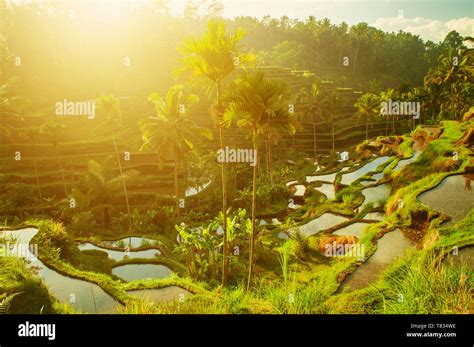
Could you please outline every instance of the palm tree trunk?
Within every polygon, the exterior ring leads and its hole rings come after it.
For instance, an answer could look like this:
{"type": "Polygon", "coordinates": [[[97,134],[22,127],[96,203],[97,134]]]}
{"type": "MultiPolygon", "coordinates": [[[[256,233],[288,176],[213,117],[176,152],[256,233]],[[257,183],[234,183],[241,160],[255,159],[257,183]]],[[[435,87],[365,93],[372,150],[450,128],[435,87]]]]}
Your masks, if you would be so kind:
{"type": "Polygon", "coordinates": [[[355,51],[354,64],[353,70],[355,73],[356,69],[356,65],[359,49],[359,38],[357,38],[356,53],[355,51]]]}
{"type": "MultiPolygon", "coordinates": [[[[223,235],[223,253],[222,274],[222,286],[226,286],[227,272],[228,255],[227,228],[227,192],[226,179],[225,160],[221,164],[221,169],[222,191],[222,204],[223,222],[223,226],[222,224],[224,234],[223,235]]],[[[222,126],[219,125],[220,148],[223,149],[224,147],[223,131],[222,126]]]]}
{"type": "Polygon", "coordinates": [[[268,138],[268,134],[265,140],[265,147],[266,157],[265,155],[266,163],[266,168],[267,172],[270,172],[269,155],[269,149],[268,138]]]}
{"type": "Polygon", "coordinates": [[[40,183],[36,157],[36,142],[37,141],[33,140],[33,144],[34,162],[35,171],[36,181],[38,189],[39,203],[41,207],[41,213],[45,212],[44,211],[42,201],[42,195],[40,183]]]}
{"type": "Polygon", "coordinates": [[[116,141],[115,135],[113,132],[113,140],[116,157],[119,170],[121,177],[122,185],[126,201],[129,225],[129,231],[131,231],[132,227],[131,212],[130,207],[127,190],[125,182],[125,178],[123,176],[123,171],[121,163],[118,152],[118,149],[116,141]]]}
{"type": "Polygon", "coordinates": [[[63,183],[64,190],[66,195],[66,199],[68,197],[68,193],[65,178],[63,168],[61,161],[59,148],[56,147],[56,151],[58,156],[57,160],[60,168],[60,171],[63,183]]]}
{"type": "Polygon", "coordinates": [[[334,120],[332,120],[332,150],[334,153],[335,149],[335,135],[334,120]]]}
{"type": "Polygon", "coordinates": [[[316,161],[317,153],[316,133],[316,124],[314,118],[314,114],[313,116],[313,145],[314,157],[313,164],[316,161]]]}
{"type": "MultiPolygon", "coordinates": [[[[223,250],[222,273],[222,278],[221,282],[222,286],[226,285],[228,261],[228,252],[227,229],[227,194],[226,173],[226,169],[225,160],[221,164],[222,195],[222,204],[223,222],[222,226],[223,230],[223,250]]],[[[221,124],[218,124],[219,134],[220,147],[223,151],[224,147],[224,139],[223,128],[221,124]]],[[[220,113],[220,83],[216,83],[216,93],[217,109],[220,113]]]]}
{"type": "Polygon", "coordinates": [[[41,207],[41,212],[43,213],[42,195],[41,188],[40,184],[38,171],[36,157],[34,160],[35,173],[36,177],[36,181],[38,189],[39,202],[41,207]]]}
{"type": "Polygon", "coordinates": [[[174,184],[175,196],[177,213],[178,219],[180,216],[180,208],[179,204],[178,187],[178,160],[176,156],[174,163],[174,184]]]}
{"type": "MultiPolygon", "coordinates": [[[[255,161],[256,164],[253,169],[253,180],[252,203],[252,231],[249,240],[249,269],[247,287],[247,291],[251,289],[253,278],[254,246],[256,230],[256,221],[255,223],[256,215],[256,184],[257,170],[258,160],[255,161]]],[[[258,145],[257,147],[258,142],[256,128],[253,131],[253,142],[254,152],[257,156],[257,152],[258,145]]]]}

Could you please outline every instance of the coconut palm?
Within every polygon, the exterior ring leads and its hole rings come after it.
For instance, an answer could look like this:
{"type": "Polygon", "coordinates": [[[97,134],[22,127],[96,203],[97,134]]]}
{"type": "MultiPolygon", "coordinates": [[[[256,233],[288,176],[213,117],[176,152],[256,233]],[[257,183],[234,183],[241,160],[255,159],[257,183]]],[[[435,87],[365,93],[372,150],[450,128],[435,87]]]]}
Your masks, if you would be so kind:
{"type": "Polygon", "coordinates": [[[195,94],[184,94],[184,87],[181,85],[175,85],[170,88],[165,98],[162,98],[158,93],[154,93],[149,96],[148,100],[153,103],[155,107],[156,115],[149,118],[141,122],[141,128],[143,135],[143,142],[142,149],[146,148],[155,151],[160,163],[165,159],[172,159],[174,162],[174,185],[177,215],[179,216],[179,209],[178,168],[184,159],[185,153],[193,148],[193,142],[199,134],[212,139],[212,133],[207,129],[199,127],[188,118],[188,112],[192,105],[196,103],[199,99],[195,94]]]}
{"type": "MultiPolygon", "coordinates": [[[[223,112],[222,95],[225,81],[237,67],[244,67],[254,59],[254,55],[242,52],[241,41],[246,34],[245,29],[239,28],[233,33],[226,32],[225,23],[222,21],[208,20],[207,29],[201,37],[187,37],[179,48],[180,52],[183,56],[182,61],[182,68],[176,70],[177,75],[187,73],[192,75],[196,81],[204,83],[207,87],[208,94],[213,94],[215,98],[211,113],[219,132],[219,136],[220,148],[224,148],[224,136],[222,124],[222,116],[223,112]]],[[[222,197],[223,226],[224,236],[222,274],[222,285],[225,285],[227,272],[228,252],[226,225],[227,223],[227,197],[226,174],[225,163],[221,163],[222,197]]]]}
{"type": "MultiPolygon", "coordinates": [[[[395,90],[390,88],[389,90],[383,91],[379,94],[380,101],[389,102],[389,100],[393,100],[393,99],[395,96],[395,90]]],[[[386,137],[388,134],[388,130],[390,121],[389,120],[390,115],[385,115],[386,119],[387,117],[386,124],[386,137]]],[[[390,116],[392,117],[392,130],[394,134],[395,132],[395,120],[394,116],[390,116]]]]}
{"type": "Polygon", "coordinates": [[[336,116],[340,111],[340,100],[338,95],[336,91],[331,91],[326,95],[322,104],[321,114],[326,123],[331,126],[332,142],[332,151],[335,152],[335,122],[336,116]]]}
{"type": "Polygon", "coordinates": [[[351,27],[350,32],[351,36],[355,38],[356,42],[356,48],[354,56],[353,70],[355,73],[356,69],[356,66],[360,48],[360,42],[365,40],[367,38],[368,34],[368,27],[367,23],[359,23],[351,27]]]}
{"type": "Polygon", "coordinates": [[[316,130],[316,125],[317,117],[320,117],[322,112],[322,108],[324,101],[325,96],[326,96],[325,92],[321,87],[318,82],[313,82],[310,90],[304,89],[302,91],[302,103],[306,108],[307,112],[311,115],[311,119],[313,130],[313,147],[314,157],[316,160],[317,153],[316,130]]]}
{"type": "MultiPolygon", "coordinates": [[[[118,149],[116,138],[116,128],[121,122],[121,118],[120,101],[116,96],[112,95],[106,95],[98,98],[96,102],[98,109],[103,111],[106,113],[112,135],[117,164],[119,169],[120,177],[125,178],[119,154],[118,149]]],[[[127,212],[129,225],[128,226],[128,230],[131,231],[132,227],[131,211],[130,207],[128,194],[126,185],[125,180],[122,180],[122,187],[124,194],[126,202],[127,212]]]]}
{"type": "MultiPolygon", "coordinates": [[[[266,132],[270,128],[284,130],[290,133],[295,133],[295,123],[293,117],[288,111],[288,104],[285,100],[285,96],[288,91],[288,87],[284,84],[278,81],[265,79],[263,72],[258,72],[254,75],[245,74],[235,82],[231,89],[232,91],[229,95],[229,104],[224,115],[225,124],[229,126],[232,121],[236,120],[237,126],[249,129],[252,135],[252,141],[254,153],[258,150],[260,142],[260,136],[266,132]]],[[[253,174],[252,211],[251,215],[252,229],[249,241],[249,269],[247,285],[247,290],[251,288],[253,277],[254,253],[254,246],[256,231],[256,184],[258,161],[257,159],[253,168],[253,174]]]]}
{"type": "Polygon", "coordinates": [[[373,121],[379,117],[377,117],[380,113],[380,101],[378,96],[372,93],[367,93],[362,95],[354,105],[357,109],[356,115],[359,121],[363,119],[366,125],[365,134],[366,140],[368,140],[368,132],[369,124],[373,121]]]}

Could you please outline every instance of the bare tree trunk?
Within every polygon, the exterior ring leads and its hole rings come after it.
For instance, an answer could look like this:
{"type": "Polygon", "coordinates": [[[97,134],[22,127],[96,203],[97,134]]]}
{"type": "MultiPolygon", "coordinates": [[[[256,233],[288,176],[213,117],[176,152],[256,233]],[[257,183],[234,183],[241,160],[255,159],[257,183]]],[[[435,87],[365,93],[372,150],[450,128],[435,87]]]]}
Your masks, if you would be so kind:
{"type": "Polygon", "coordinates": [[[178,218],[180,217],[180,208],[179,204],[178,187],[178,162],[177,158],[175,158],[174,165],[174,186],[175,194],[176,206],[176,210],[178,218]]]}
{"type": "Polygon", "coordinates": [[[266,163],[266,168],[267,172],[270,172],[269,155],[269,149],[268,138],[268,134],[265,140],[265,145],[266,157],[265,155],[266,163]]]}
{"type": "Polygon", "coordinates": [[[332,122],[332,150],[334,153],[335,149],[335,135],[334,120],[332,122]]]}
{"type": "MultiPolygon", "coordinates": [[[[227,229],[227,190],[226,183],[225,164],[225,160],[221,164],[221,169],[222,191],[222,202],[223,222],[223,226],[222,224],[224,234],[223,235],[223,253],[222,274],[222,286],[226,285],[227,274],[228,252],[227,229]]],[[[219,130],[220,146],[222,150],[224,148],[223,131],[222,126],[219,125],[219,130]]]]}
{"type": "Polygon", "coordinates": [[[316,124],[314,119],[314,115],[312,116],[313,126],[313,145],[314,157],[313,164],[316,161],[317,153],[316,133],[316,124]]]}
{"type": "Polygon", "coordinates": [[[132,227],[131,213],[128,196],[125,180],[123,176],[123,171],[121,163],[118,152],[118,149],[115,137],[115,135],[113,132],[113,140],[116,157],[119,170],[121,176],[121,180],[124,193],[126,201],[128,217],[129,225],[129,231],[131,231],[132,227]]]}
{"type": "MultiPolygon", "coordinates": [[[[41,207],[41,211],[42,213],[44,212],[43,208],[42,199],[42,195],[40,183],[39,179],[39,175],[38,171],[36,158],[34,158],[34,165],[35,169],[36,181],[38,189],[39,202],[41,207]]],[[[36,154],[35,155],[36,157],[36,154]]]]}
{"type": "MultiPolygon", "coordinates": [[[[256,187],[257,165],[257,160],[256,164],[253,169],[253,180],[252,203],[252,231],[249,240],[249,269],[247,287],[247,291],[251,290],[253,280],[254,254],[254,247],[256,230],[256,187]]],[[[253,133],[253,145],[255,153],[257,153],[258,143],[257,134],[256,130],[254,128],[253,133]]]]}
{"type": "Polygon", "coordinates": [[[61,161],[59,148],[56,147],[56,151],[58,156],[57,160],[60,168],[61,178],[62,176],[63,185],[66,196],[66,198],[68,197],[68,193],[65,178],[63,168],[61,161]]]}

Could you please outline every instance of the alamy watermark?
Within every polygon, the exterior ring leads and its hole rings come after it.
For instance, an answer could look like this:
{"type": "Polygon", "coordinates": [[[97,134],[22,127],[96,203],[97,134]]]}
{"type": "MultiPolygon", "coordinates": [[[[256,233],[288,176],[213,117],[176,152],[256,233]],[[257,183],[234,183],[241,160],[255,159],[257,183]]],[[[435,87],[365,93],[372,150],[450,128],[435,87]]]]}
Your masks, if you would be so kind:
{"type": "Polygon", "coordinates": [[[249,163],[250,166],[255,166],[257,163],[257,149],[232,149],[227,146],[223,149],[219,149],[217,152],[217,161],[220,163],[249,163]]]}
{"type": "Polygon", "coordinates": [[[324,245],[325,251],[325,257],[355,257],[362,261],[365,257],[365,245],[357,243],[338,243],[335,241],[324,245]]]}
{"type": "Polygon", "coordinates": [[[389,98],[388,101],[381,102],[380,106],[381,108],[379,113],[383,116],[413,116],[414,119],[420,119],[420,113],[421,107],[420,102],[408,101],[393,101],[389,98]]]}
{"type": "Polygon", "coordinates": [[[95,117],[96,104],[94,100],[78,101],[70,101],[64,98],[64,100],[56,102],[55,107],[55,111],[56,115],[69,116],[87,116],[88,119],[94,119],[95,117]]]}
{"type": "Polygon", "coordinates": [[[36,261],[38,256],[38,244],[18,243],[19,244],[13,243],[6,243],[0,244],[0,257],[20,257],[32,261],[36,261]]]}

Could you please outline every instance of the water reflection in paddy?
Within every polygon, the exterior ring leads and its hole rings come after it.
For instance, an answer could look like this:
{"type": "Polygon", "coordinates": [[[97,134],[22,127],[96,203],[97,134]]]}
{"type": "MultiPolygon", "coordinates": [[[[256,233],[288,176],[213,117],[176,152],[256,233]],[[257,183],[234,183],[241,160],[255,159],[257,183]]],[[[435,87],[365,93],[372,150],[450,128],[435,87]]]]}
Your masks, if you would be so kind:
{"type": "Polygon", "coordinates": [[[473,175],[465,174],[467,175],[459,175],[449,176],[443,179],[439,185],[433,189],[423,193],[418,196],[418,200],[425,205],[434,210],[447,214],[452,218],[452,222],[458,221],[466,216],[469,211],[474,207],[474,193],[470,185],[473,175]]]}
{"type": "MultiPolygon", "coordinates": [[[[79,311],[86,313],[116,313],[120,304],[115,300],[101,288],[97,285],[86,281],[71,278],[58,273],[44,265],[40,260],[31,256],[27,258],[31,261],[31,265],[38,269],[37,272],[40,278],[41,277],[51,293],[59,300],[67,303],[79,311]]],[[[16,237],[18,245],[29,245],[31,240],[39,230],[32,228],[20,229],[22,230],[0,232],[3,236],[10,235],[16,237]]],[[[16,251],[13,248],[12,252],[16,251]]]]}
{"type": "Polygon", "coordinates": [[[325,213],[317,218],[312,220],[306,224],[301,226],[299,229],[301,236],[306,237],[330,228],[348,220],[348,218],[336,215],[329,213],[325,213]]]}
{"type": "Polygon", "coordinates": [[[130,252],[123,251],[111,250],[100,247],[90,243],[83,243],[78,245],[78,247],[81,251],[88,250],[97,250],[102,251],[107,253],[109,258],[118,261],[129,258],[134,258],[151,259],[155,258],[161,254],[160,250],[152,249],[140,251],[128,251],[130,252]]]}
{"type": "Polygon", "coordinates": [[[130,281],[151,278],[165,278],[170,276],[172,272],[169,268],[163,265],[157,264],[129,264],[119,266],[112,269],[112,273],[118,277],[126,281],[130,281]]]}
{"type": "Polygon", "coordinates": [[[377,158],[358,169],[352,172],[344,174],[342,177],[341,182],[342,184],[347,185],[351,184],[351,183],[367,174],[368,173],[376,170],[378,166],[387,162],[390,158],[387,156],[383,156],[377,158]]]}

